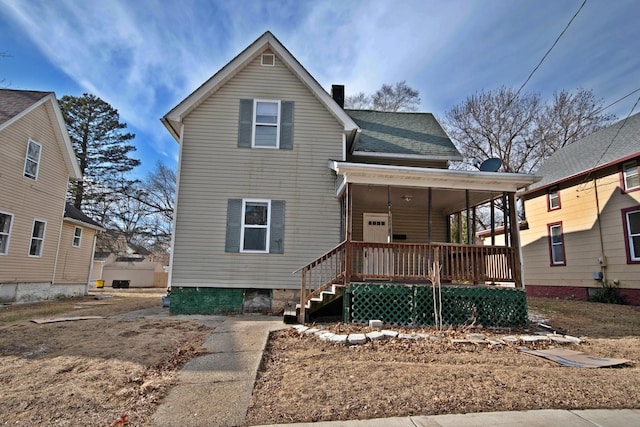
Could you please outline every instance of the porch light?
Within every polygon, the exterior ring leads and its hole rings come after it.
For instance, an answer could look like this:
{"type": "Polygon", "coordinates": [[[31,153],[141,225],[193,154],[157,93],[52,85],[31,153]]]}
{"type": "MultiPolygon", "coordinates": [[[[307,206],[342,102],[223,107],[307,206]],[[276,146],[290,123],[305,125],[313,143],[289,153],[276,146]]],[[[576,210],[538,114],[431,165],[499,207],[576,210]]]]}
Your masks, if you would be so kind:
{"type": "Polygon", "coordinates": [[[413,198],[413,196],[411,195],[403,195],[402,198],[405,202],[410,203],[413,198]]]}

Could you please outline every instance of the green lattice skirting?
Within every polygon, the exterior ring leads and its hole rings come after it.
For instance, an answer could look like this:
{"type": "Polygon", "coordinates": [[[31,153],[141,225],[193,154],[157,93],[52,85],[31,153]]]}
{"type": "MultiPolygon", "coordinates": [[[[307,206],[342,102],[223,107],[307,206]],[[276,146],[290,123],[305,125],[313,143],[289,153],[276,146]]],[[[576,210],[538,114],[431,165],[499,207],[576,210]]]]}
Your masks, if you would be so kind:
{"type": "MultiPolygon", "coordinates": [[[[373,319],[381,320],[386,324],[401,326],[428,326],[435,325],[433,291],[431,285],[367,284],[349,284],[344,301],[344,318],[346,323],[366,324],[373,319]]],[[[488,327],[515,327],[527,325],[527,311],[526,292],[522,289],[475,286],[471,287],[455,286],[442,286],[441,291],[443,325],[460,326],[473,324],[488,327]]]]}

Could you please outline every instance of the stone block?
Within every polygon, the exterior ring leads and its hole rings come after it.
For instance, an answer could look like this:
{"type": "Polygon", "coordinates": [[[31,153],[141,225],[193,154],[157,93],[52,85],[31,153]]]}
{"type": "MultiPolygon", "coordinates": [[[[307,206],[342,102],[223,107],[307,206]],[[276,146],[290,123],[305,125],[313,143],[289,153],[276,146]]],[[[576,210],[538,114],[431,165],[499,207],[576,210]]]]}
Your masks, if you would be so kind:
{"type": "Polygon", "coordinates": [[[394,338],[398,336],[398,332],[390,330],[382,330],[381,333],[382,334],[386,336],[394,338]]]}
{"type": "Polygon", "coordinates": [[[330,338],[330,342],[338,344],[346,344],[348,336],[346,335],[335,335],[330,338]]]}
{"type": "Polygon", "coordinates": [[[375,329],[381,329],[383,324],[381,320],[369,320],[369,327],[375,329]]]}
{"type": "Polygon", "coordinates": [[[321,341],[330,341],[331,339],[335,334],[331,332],[326,331],[319,335],[318,336],[321,341]]]}
{"type": "Polygon", "coordinates": [[[383,338],[384,336],[383,334],[377,331],[373,331],[368,333],[367,332],[366,337],[370,340],[377,340],[383,338]]]}
{"type": "Polygon", "coordinates": [[[348,343],[351,344],[362,344],[366,343],[366,336],[363,334],[349,334],[347,338],[348,343]]]}
{"type": "Polygon", "coordinates": [[[411,334],[400,333],[397,337],[401,339],[416,339],[418,338],[415,334],[411,334]]]}
{"type": "Polygon", "coordinates": [[[307,335],[310,335],[315,333],[319,331],[319,329],[315,328],[310,328],[308,329],[307,329],[303,332],[307,335]]]}

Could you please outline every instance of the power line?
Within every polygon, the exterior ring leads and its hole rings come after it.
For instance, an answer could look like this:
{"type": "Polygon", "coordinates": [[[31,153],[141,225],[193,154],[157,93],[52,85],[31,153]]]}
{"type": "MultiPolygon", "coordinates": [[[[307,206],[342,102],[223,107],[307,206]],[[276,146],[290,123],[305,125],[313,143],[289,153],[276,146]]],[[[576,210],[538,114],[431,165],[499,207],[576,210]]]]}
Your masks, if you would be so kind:
{"type": "Polygon", "coordinates": [[[595,111],[594,114],[597,114],[609,108],[614,105],[630,96],[639,91],[640,91],[640,88],[639,88],[635,90],[626,95],[611,103],[595,111]]]}

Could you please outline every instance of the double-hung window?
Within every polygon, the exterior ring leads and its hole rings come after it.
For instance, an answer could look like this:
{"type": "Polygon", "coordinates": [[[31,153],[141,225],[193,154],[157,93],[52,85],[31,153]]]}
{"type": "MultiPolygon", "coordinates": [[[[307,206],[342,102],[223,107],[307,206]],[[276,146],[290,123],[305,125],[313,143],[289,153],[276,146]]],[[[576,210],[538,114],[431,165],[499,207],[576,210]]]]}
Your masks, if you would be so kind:
{"type": "Polygon", "coordinates": [[[227,207],[227,222],[225,252],[284,254],[284,234],[285,200],[256,199],[229,199],[227,207]]]}
{"type": "Polygon", "coordinates": [[[558,209],[561,207],[560,203],[560,199],[559,188],[557,187],[552,187],[550,188],[549,188],[547,196],[548,196],[548,209],[549,211],[553,210],[558,209]]]}
{"type": "Polygon", "coordinates": [[[627,251],[627,262],[631,264],[634,263],[640,263],[640,206],[629,208],[622,210],[623,222],[625,234],[625,244],[627,251]]]}
{"type": "Polygon", "coordinates": [[[243,206],[241,248],[241,252],[269,252],[269,235],[270,213],[270,206],[271,202],[268,200],[243,200],[243,206]]]}
{"type": "Polygon", "coordinates": [[[254,125],[253,146],[263,148],[279,148],[280,114],[280,101],[254,100],[254,125]]]}
{"type": "Polygon", "coordinates": [[[632,161],[624,164],[623,167],[622,174],[624,190],[627,191],[633,190],[640,189],[640,180],[638,162],[636,161],[632,161]]]}
{"type": "Polygon", "coordinates": [[[34,220],[33,225],[31,239],[29,249],[29,256],[38,257],[42,256],[43,247],[45,235],[46,224],[44,221],[34,220]]]}
{"type": "Polygon", "coordinates": [[[74,232],[73,239],[72,243],[73,247],[79,247],[81,246],[82,228],[80,227],[75,227],[74,232]]]}
{"type": "Polygon", "coordinates": [[[10,238],[13,215],[4,212],[0,212],[0,255],[5,255],[8,253],[9,243],[10,238]]]}
{"type": "Polygon", "coordinates": [[[41,145],[33,140],[28,140],[27,152],[26,155],[24,169],[24,176],[37,180],[39,168],[41,153],[41,145]]]}
{"type": "Polygon", "coordinates": [[[558,223],[548,224],[548,231],[551,266],[562,266],[566,265],[565,255],[565,251],[564,238],[562,228],[562,222],[558,223]]]}

